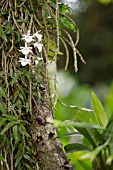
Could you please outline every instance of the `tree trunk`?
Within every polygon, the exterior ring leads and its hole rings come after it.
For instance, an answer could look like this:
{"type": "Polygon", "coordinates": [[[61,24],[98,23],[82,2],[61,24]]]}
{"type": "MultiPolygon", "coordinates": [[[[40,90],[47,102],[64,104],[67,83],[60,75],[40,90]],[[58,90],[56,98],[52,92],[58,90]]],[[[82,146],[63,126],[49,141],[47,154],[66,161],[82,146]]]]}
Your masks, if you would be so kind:
{"type": "MultiPolygon", "coordinates": [[[[44,17],[42,13],[43,12],[47,10],[47,5],[46,1],[42,2],[42,0],[32,2],[31,0],[25,1],[2,0],[0,7],[0,41],[1,45],[0,52],[0,81],[1,85],[0,92],[0,116],[1,114],[0,123],[0,129],[1,133],[0,140],[0,170],[18,170],[22,169],[27,170],[27,169],[44,170],[63,170],[67,169],[71,170],[72,168],[62,148],[62,144],[56,136],[57,136],[55,127],[51,123],[47,122],[48,117],[49,118],[53,119],[53,114],[51,101],[51,97],[49,91],[47,69],[48,45],[44,42],[43,52],[42,54],[44,61],[41,61],[38,66],[35,67],[31,65],[23,67],[19,62],[19,58],[23,57],[21,52],[19,52],[20,47],[23,46],[23,42],[21,40],[22,35],[28,33],[26,32],[30,29],[33,34],[41,28],[44,39],[48,38],[47,35],[48,31],[47,24],[44,17]],[[42,10],[42,6],[45,8],[42,10]]],[[[40,54],[33,48],[35,56],[40,54]]]]}
{"type": "MultiPolygon", "coordinates": [[[[48,80],[46,76],[46,80],[42,83],[40,88],[42,93],[41,93],[42,95],[39,108],[38,105],[36,108],[36,105],[33,109],[34,120],[31,129],[30,127],[30,132],[32,135],[33,143],[35,147],[35,153],[36,151],[35,158],[38,162],[38,166],[40,167],[40,170],[51,170],[58,169],[56,170],[72,169],[62,149],[62,144],[58,138],[54,138],[56,137],[56,130],[54,126],[51,123],[47,122],[48,118],[53,119],[53,115],[51,102],[51,98],[49,93],[48,80]]],[[[39,77],[41,77],[40,75],[39,77]]]]}

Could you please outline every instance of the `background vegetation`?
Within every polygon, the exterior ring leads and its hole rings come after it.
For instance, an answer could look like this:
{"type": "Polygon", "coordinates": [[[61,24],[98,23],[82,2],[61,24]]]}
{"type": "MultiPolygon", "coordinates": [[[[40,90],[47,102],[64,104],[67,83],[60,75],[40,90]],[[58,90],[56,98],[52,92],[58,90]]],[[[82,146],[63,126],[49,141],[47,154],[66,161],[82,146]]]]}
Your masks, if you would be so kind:
{"type": "MultiPolygon", "coordinates": [[[[106,111],[108,117],[109,119],[113,112],[112,100],[113,102],[113,85],[112,81],[113,63],[113,53],[112,49],[113,35],[112,26],[113,28],[112,15],[113,1],[94,1],[82,0],[74,2],[68,4],[75,8],[73,10],[73,17],[77,24],[80,30],[80,35],[79,48],[85,59],[86,65],[80,63],[78,58],[79,68],[79,72],[75,75],[73,67],[73,60],[71,56],[69,67],[69,73],[63,72],[62,73],[61,69],[64,64],[64,61],[61,57],[58,62],[58,66],[60,70],[57,77],[60,77],[59,85],[58,90],[59,88],[59,96],[62,102],[68,105],[75,105],[80,107],[84,107],[92,109],[91,102],[91,93],[93,89],[100,99],[106,111]],[[77,11],[75,9],[77,5],[77,11]],[[64,88],[60,88],[63,86],[64,88]]],[[[57,103],[57,110],[59,110],[59,114],[56,114],[56,118],[64,120],[68,120],[69,119],[73,120],[74,116],[70,110],[66,110],[61,104],[57,103]]],[[[81,164],[80,157],[83,153],[79,152],[74,152],[70,157],[76,168],[75,169],[87,169],[89,168],[81,164]]],[[[64,144],[78,142],[77,137],[71,137],[72,138],[66,137],[68,138],[61,138],[64,144]]],[[[66,132],[65,128],[59,128],[59,134],[67,133],[66,132]]],[[[88,159],[84,161],[90,166],[92,170],[91,163],[88,159]]],[[[74,131],[69,129],[68,129],[68,133],[74,131]]],[[[70,48],[70,55],[72,52],[70,48]]],[[[83,142],[84,144],[84,139],[83,142]]]]}

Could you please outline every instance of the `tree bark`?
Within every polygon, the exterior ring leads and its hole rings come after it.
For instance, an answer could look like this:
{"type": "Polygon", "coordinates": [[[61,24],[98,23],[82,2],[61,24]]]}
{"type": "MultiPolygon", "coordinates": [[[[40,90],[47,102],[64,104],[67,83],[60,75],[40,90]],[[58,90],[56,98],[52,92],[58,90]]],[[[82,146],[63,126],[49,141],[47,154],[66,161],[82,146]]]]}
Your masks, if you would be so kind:
{"type": "MultiPolygon", "coordinates": [[[[66,170],[71,170],[72,168],[62,148],[62,144],[58,138],[56,137],[57,135],[55,127],[51,123],[47,122],[47,120],[48,118],[53,119],[53,113],[52,108],[51,99],[49,91],[48,83],[48,79],[46,76],[46,81],[42,80],[43,84],[41,84],[42,98],[41,96],[40,106],[38,107],[35,106],[33,109],[34,120],[31,129],[30,127],[30,132],[32,136],[33,142],[35,149],[36,155],[35,153],[35,158],[38,163],[39,169],[42,170],[63,170],[68,169],[66,170]]],[[[47,75],[46,72],[45,75],[47,75]]],[[[39,77],[41,77],[40,74],[39,77]]]]}

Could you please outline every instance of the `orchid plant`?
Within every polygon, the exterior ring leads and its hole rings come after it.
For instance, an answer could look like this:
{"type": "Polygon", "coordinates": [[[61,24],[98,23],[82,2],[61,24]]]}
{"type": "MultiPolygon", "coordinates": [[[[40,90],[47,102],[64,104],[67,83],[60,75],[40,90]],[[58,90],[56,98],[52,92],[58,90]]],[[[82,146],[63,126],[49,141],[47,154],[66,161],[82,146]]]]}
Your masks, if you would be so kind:
{"type": "Polygon", "coordinates": [[[28,29],[27,34],[23,34],[22,40],[26,41],[25,42],[25,46],[24,47],[20,47],[20,50],[18,51],[22,52],[22,54],[26,57],[22,58],[21,59],[20,57],[18,62],[20,62],[22,66],[31,65],[31,63],[35,63],[35,67],[39,62],[41,60],[43,60],[43,58],[38,56],[35,56],[32,50],[32,47],[29,45],[33,45],[35,49],[36,48],[37,48],[39,53],[43,51],[42,50],[43,44],[41,43],[42,39],[42,34],[39,33],[40,31],[37,32],[32,35],[30,35],[30,29],[29,31],[28,29]]]}

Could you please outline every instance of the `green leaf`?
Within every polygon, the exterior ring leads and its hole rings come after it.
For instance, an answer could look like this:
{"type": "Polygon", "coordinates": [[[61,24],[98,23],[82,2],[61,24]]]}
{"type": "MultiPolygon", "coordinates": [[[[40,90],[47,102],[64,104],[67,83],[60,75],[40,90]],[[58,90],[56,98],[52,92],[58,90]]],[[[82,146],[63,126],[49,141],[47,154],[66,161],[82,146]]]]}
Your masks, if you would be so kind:
{"type": "Polygon", "coordinates": [[[30,138],[30,136],[27,132],[26,128],[21,124],[20,127],[23,133],[22,132],[22,136],[23,134],[28,138],[30,138]]]}
{"type": "Polygon", "coordinates": [[[65,17],[60,17],[60,20],[62,24],[63,24],[68,28],[72,30],[76,30],[75,25],[65,17]]]}
{"type": "Polygon", "coordinates": [[[8,15],[8,10],[2,10],[2,12],[1,16],[8,15]]]}
{"type": "Polygon", "coordinates": [[[0,161],[6,162],[5,158],[0,154],[0,161]]]}
{"type": "Polygon", "coordinates": [[[104,135],[102,133],[98,132],[98,129],[91,129],[93,130],[89,130],[89,132],[93,138],[93,140],[94,138],[97,144],[97,142],[100,143],[104,143],[105,141],[104,135]]]}
{"type": "Polygon", "coordinates": [[[55,4],[56,4],[56,0],[51,0],[50,3],[55,4]]]}
{"type": "Polygon", "coordinates": [[[16,83],[17,80],[20,75],[24,73],[21,72],[18,72],[18,74],[17,72],[11,81],[11,86],[15,85],[13,84],[16,83]]]}
{"type": "Polygon", "coordinates": [[[85,170],[92,170],[92,167],[89,166],[89,164],[87,164],[83,161],[82,160],[78,160],[78,161],[80,164],[84,169],[85,170]]]}
{"type": "MultiPolygon", "coordinates": [[[[69,121],[63,121],[65,122],[60,121],[53,119],[55,120],[52,120],[48,121],[52,123],[56,125],[54,126],[61,127],[73,127],[80,132],[83,136],[87,138],[94,148],[95,146],[96,148],[96,144],[94,139],[93,138],[93,132],[94,134],[93,130],[97,129],[98,130],[105,130],[105,129],[104,127],[95,125],[90,123],[84,122],[77,122],[71,121],[67,120],[69,121]]],[[[98,133],[97,135],[99,135],[98,133]]]]}
{"type": "Polygon", "coordinates": [[[64,54],[60,51],[59,50],[58,55],[62,55],[64,54]]]}
{"type": "Polygon", "coordinates": [[[0,105],[0,111],[5,114],[7,113],[4,103],[1,102],[0,105]]]}
{"type": "Polygon", "coordinates": [[[89,131],[89,129],[83,128],[75,128],[90,142],[90,143],[95,149],[96,145],[96,144],[94,139],[92,135],[89,131]]]}
{"type": "Polygon", "coordinates": [[[5,124],[7,120],[6,118],[0,118],[0,127],[4,125],[5,125],[5,124]]]}
{"type": "Polygon", "coordinates": [[[31,147],[29,147],[31,145],[32,145],[29,141],[29,144],[30,145],[28,146],[26,146],[27,153],[30,155],[33,155],[33,148],[31,147]]]}
{"type": "Polygon", "coordinates": [[[67,154],[68,153],[80,151],[91,151],[89,147],[83,144],[77,143],[71,143],[73,144],[69,144],[65,146],[64,147],[64,148],[67,154]]]}
{"type": "Polygon", "coordinates": [[[79,108],[79,110],[75,109],[72,111],[75,115],[76,120],[81,122],[85,122],[93,124],[98,125],[98,123],[94,114],[94,111],[89,111],[84,109],[83,111],[83,108],[79,108]]]}
{"type": "Polygon", "coordinates": [[[16,155],[15,168],[17,167],[23,157],[22,149],[19,149],[16,155]]]}
{"type": "Polygon", "coordinates": [[[32,170],[33,169],[29,164],[25,163],[24,162],[24,167],[25,165],[28,170],[32,170]]]}
{"type": "Polygon", "coordinates": [[[101,134],[106,138],[108,138],[110,135],[111,137],[111,135],[113,132],[113,114],[112,114],[107,125],[105,129],[101,134]]]}
{"type": "Polygon", "coordinates": [[[54,120],[56,119],[53,120],[49,119],[51,120],[48,119],[50,122],[54,124],[58,127],[70,127],[81,128],[85,129],[83,128],[95,129],[99,129],[104,130],[105,128],[101,126],[97,126],[97,125],[85,122],[79,122],[69,121],[71,120],[66,121],[62,122],[64,121],[54,120]]]}
{"type": "Polygon", "coordinates": [[[15,141],[15,145],[21,140],[21,136],[19,135],[18,126],[16,124],[13,128],[13,134],[15,141]]]}
{"type": "Polygon", "coordinates": [[[64,14],[68,11],[71,15],[72,13],[72,8],[71,8],[67,5],[63,4],[65,3],[60,3],[62,4],[59,4],[59,9],[60,13],[64,14]]]}
{"type": "Polygon", "coordinates": [[[108,139],[104,144],[97,147],[96,148],[96,149],[91,152],[88,153],[80,157],[81,159],[85,159],[90,158],[91,161],[93,161],[96,156],[109,144],[110,140],[110,138],[108,138],[108,139]]]}
{"type": "Polygon", "coordinates": [[[34,163],[34,161],[29,155],[25,154],[24,157],[24,158],[30,162],[30,163],[34,163]]]}
{"type": "Polygon", "coordinates": [[[76,136],[77,135],[78,137],[78,133],[80,136],[80,133],[78,132],[71,132],[73,133],[68,133],[61,135],[57,136],[60,138],[68,137],[72,136],[76,136]]]}
{"type": "Polygon", "coordinates": [[[2,28],[2,25],[0,28],[0,37],[5,41],[3,42],[7,42],[7,38],[2,28]]]}
{"type": "Polygon", "coordinates": [[[16,121],[17,120],[16,116],[11,115],[7,114],[6,114],[1,115],[5,117],[9,120],[12,121],[16,121]]]}
{"type": "Polygon", "coordinates": [[[11,121],[13,122],[8,123],[2,131],[1,134],[5,133],[8,129],[17,124],[17,122],[15,121],[11,121]]]}
{"type": "Polygon", "coordinates": [[[55,52],[49,51],[48,54],[49,56],[54,57],[55,56],[55,52]]]}
{"type": "Polygon", "coordinates": [[[29,9],[29,13],[31,14],[35,14],[36,10],[34,9],[29,9]]]}
{"type": "Polygon", "coordinates": [[[0,88],[0,97],[2,97],[7,98],[5,93],[3,89],[2,88],[1,86],[0,88]]]}
{"type": "Polygon", "coordinates": [[[90,109],[85,108],[81,108],[76,106],[71,105],[67,105],[59,101],[60,104],[67,108],[71,110],[71,111],[75,116],[75,120],[79,122],[87,122],[93,124],[98,125],[98,123],[94,114],[94,111],[90,109]]]}
{"type": "MultiPolygon", "coordinates": [[[[15,108],[16,107],[19,109],[17,110],[21,110],[22,106],[22,103],[17,102],[19,103],[14,103],[10,108],[10,109],[12,112],[15,108]]],[[[17,94],[18,94],[18,93],[17,92],[17,94]]],[[[14,93],[14,95],[15,95],[15,94],[14,93]]]]}
{"type": "Polygon", "coordinates": [[[20,35],[19,32],[15,32],[16,36],[15,43],[19,42],[21,38],[20,39],[20,35]]]}
{"type": "Polygon", "coordinates": [[[92,92],[92,104],[94,111],[95,117],[96,117],[98,122],[100,126],[106,127],[106,126],[108,122],[108,120],[106,114],[102,105],[100,101],[97,96],[96,96],[94,92],[92,92]]]}

